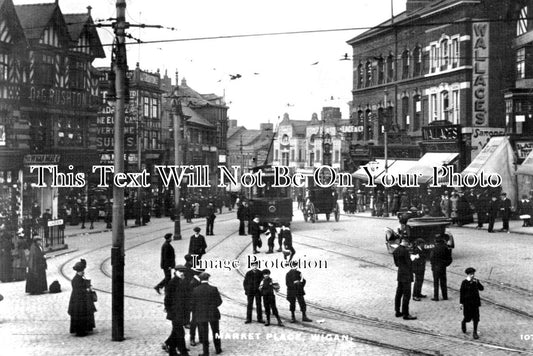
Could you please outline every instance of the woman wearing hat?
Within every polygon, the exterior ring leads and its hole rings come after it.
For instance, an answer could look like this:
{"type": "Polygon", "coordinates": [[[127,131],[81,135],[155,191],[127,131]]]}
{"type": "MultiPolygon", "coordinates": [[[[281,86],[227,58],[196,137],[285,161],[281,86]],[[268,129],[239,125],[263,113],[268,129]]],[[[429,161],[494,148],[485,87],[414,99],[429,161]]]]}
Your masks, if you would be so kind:
{"type": "Polygon", "coordinates": [[[86,260],[82,259],[75,264],[73,269],[77,272],[72,281],[72,291],[68,308],[68,313],[71,318],[70,329],[70,333],[74,333],[78,336],[84,336],[86,335],[95,328],[95,324],[94,313],[96,310],[92,297],[92,290],[90,280],[85,279],[86,260]]]}
{"type": "Polygon", "coordinates": [[[47,290],[48,286],[47,285],[46,273],[47,265],[42,246],[42,240],[37,234],[33,239],[28,259],[28,271],[26,281],[26,293],[35,294],[40,294],[47,290]]]}

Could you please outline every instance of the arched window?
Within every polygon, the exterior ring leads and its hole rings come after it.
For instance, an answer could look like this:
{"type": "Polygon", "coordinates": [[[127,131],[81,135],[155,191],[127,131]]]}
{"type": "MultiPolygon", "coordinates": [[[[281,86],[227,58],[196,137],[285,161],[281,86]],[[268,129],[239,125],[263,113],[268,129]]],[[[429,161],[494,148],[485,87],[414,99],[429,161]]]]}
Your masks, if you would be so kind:
{"type": "Polygon", "coordinates": [[[409,97],[405,95],[402,99],[402,118],[401,129],[408,130],[409,130],[410,125],[409,106],[409,97]]]}
{"type": "Polygon", "coordinates": [[[410,53],[407,49],[403,51],[402,56],[402,79],[405,79],[409,77],[410,61],[410,53]]]}
{"type": "Polygon", "coordinates": [[[442,91],[441,94],[441,118],[444,120],[448,121],[452,121],[450,115],[450,104],[449,95],[448,91],[442,91]]]}
{"type": "Polygon", "coordinates": [[[365,65],[366,79],[366,83],[365,83],[367,87],[372,85],[372,63],[368,60],[365,65]]]}
{"type": "Polygon", "coordinates": [[[523,6],[520,10],[519,16],[518,17],[516,34],[519,36],[527,32],[528,26],[527,13],[528,15],[527,6],[523,6]]]}
{"type": "Polygon", "coordinates": [[[394,79],[394,57],[391,53],[387,58],[387,82],[392,82],[394,79]]]}
{"type": "Polygon", "coordinates": [[[381,55],[378,59],[378,84],[383,84],[384,82],[384,77],[385,65],[384,60],[382,56],[381,55]]]}
{"type": "Polygon", "coordinates": [[[359,63],[357,71],[358,79],[358,88],[362,88],[364,84],[364,68],[362,63],[359,63]]]}
{"type": "Polygon", "coordinates": [[[422,67],[422,53],[421,49],[419,45],[418,45],[414,48],[413,53],[413,60],[414,66],[413,75],[414,77],[419,76],[421,75],[422,67]]]}
{"type": "Polygon", "coordinates": [[[443,39],[440,44],[440,48],[441,60],[440,62],[441,66],[441,70],[445,70],[448,68],[449,62],[449,46],[448,39],[443,39]]]}

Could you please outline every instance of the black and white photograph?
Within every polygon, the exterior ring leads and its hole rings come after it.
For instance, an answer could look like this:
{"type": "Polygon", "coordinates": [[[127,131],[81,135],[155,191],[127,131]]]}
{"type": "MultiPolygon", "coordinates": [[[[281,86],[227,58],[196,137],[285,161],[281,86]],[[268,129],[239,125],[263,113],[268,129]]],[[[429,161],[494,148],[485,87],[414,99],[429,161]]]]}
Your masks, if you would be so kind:
{"type": "Polygon", "coordinates": [[[533,355],[533,0],[333,0],[329,1],[275,0],[265,3],[241,0],[0,0],[0,356],[194,355],[533,355]]]}

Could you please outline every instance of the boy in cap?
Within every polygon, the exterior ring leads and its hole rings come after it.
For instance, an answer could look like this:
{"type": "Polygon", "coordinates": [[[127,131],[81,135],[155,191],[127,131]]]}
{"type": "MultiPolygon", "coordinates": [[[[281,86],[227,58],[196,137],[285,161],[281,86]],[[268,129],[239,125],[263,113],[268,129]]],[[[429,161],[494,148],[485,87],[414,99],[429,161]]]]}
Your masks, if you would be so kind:
{"type": "Polygon", "coordinates": [[[480,299],[479,292],[485,289],[478,279],[475,278],[476,269],[470,267],[465,270],[466,278],[462,283],[460,289],[460,302],[464,317],[461,323],[461,326],[463,333],[467,333],[466,324],[468,322],[473,321],[473,338],[478,339],[477,329],[479,321],[479,315],[480,299]]]}
{"type": "Polygon", "coordinates": [[[262,271],[263,275],[263,279],[260,284],[259,288],[263,297],[263,301],[266,317],[266,321],[264,325],[269,327],[270,323],[270,315],[271,309],[273,314],[277,319],[279,326],[284,326],[279,316],[276,304],[275,294],[274,291],[279,291],[280,287],[278,283],[274,283],[270,276],[271,272],[267,268],[262,271]]]}

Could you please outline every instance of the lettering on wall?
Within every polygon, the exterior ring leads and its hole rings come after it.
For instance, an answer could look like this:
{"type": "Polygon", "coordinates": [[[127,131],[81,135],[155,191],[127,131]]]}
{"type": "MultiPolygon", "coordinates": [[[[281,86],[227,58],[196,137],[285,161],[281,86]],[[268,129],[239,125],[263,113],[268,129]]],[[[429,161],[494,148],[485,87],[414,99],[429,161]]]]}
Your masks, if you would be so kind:
{"type": "Polygon", "coordinates": [[[473,69],[472,86],[473,126],[488,126],[489,122],[488,105],[489,82],[488,81],[489,55],[489,23],[485,22],[473,23],[473,38],[472,42],[473,50],[473,69]]]}

